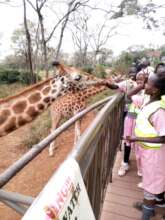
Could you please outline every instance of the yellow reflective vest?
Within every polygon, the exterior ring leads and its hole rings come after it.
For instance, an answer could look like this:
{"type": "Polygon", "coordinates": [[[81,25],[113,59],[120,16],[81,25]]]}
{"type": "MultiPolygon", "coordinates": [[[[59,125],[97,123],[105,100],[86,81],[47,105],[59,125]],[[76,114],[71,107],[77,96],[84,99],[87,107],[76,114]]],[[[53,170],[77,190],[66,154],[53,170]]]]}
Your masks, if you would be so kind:
{"type": "MultiPolygon", "coordinates": [[[[135,135],[138,137],[158,137],[159,135],[158,133],[152,125],[149,120],[150,116],[154,113],[159,109],[161,108],[165,109],[165,96],[164,94],[161,98],[161,100],[153,102],[145,106],[138,115],[136,120],[135,131],[135,135]]],[[[139,142],[139,145],[146,149],[159,149],[161,146],[161,144],[155,143],[139,142]]],[[[162,120],[164,120],[163,118],[162,120]]]]}
{"type": "Polygon", "coordinates": [[[132,101],[132,103],[128,105],[128,113],[133,114],[134,114],[136,117],[139,112],[139,109],[132,101]]]}

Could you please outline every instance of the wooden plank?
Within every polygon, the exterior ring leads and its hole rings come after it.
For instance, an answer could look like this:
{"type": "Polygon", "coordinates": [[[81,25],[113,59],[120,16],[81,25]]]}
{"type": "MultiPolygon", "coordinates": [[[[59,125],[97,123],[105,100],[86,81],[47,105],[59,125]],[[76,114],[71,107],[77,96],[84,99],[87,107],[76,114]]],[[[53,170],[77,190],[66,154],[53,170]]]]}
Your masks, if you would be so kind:
{"type": "Polygon", "coordinates": [[[113,171],[113,182],[108,185],[102,212],[101,219],[102,220],[131,220],[136,220],[140,219],[141,214],[142,213],[134,208],[133,207],[133,203],[134,203],[139,200],[141,201],[143,196],[142,191],[142,190],[137,187],[137,185],[141,180],[141,178],[137,176],[136,162],[134,156],[131,155],[131,159],[130,170],[127,174],[126,176],[120,177],[118,176],[117,172],[120,166],[122,158],[122,154],[120,151],[117,155],[115,165],[113,171]]]}
{"type": "MultiPolygon", "coordinates": [[[[137,171],[135,158],[133,154],[131,154],[131,159],[130,170],[125,176],[121,177],[117,176],[117,172],[120,166],[122,159],[122,154],[120,151],[117,155],[115,165],[113,171],[113,182],[108,185],[104,203],[100,220],[137,220],[141,218],[141,212],[137,210],[133,207],[133,203],[137,201],[142,201],[143,195],[143,190],[138,188],[137,185],[141,180],[141,178],[137,176],[137,171]]],[[[161,220],[161,217],[162,216],[158,215],[154,217],[153,216],[152,220],[161,220]]]]}
{"type": "Polygon", "coordinates": [[[117,214],[107,212],[103,212],[101,218],[103,220],[138,220],[138,218],[134,218],[130,217],[132,218],[124,216],[117,214]]]}
{"type": "Polygon", "coordinates": [[[142,197],[142,192],[138,191],[131,190],[122,188],[115,186],[115,183],[114,185],[108,186],[107,191],[107,193],[111,194],[112,193],[117,195],[121,195],[121,196],[133,198],[137,199],[141,199],[142,197]]]}
{"type": "Polygon", "coordinates": [[[109,203],[113,202],[112,203],[123,205],[126,205],[132,207],[133,207],[133,205],[137,200],[136,198],[126,197],[119,195],[117,195],[112,193],[109,195],[110,194],[106,194],[105,201],[105,202],[109,203]]]}
{"type": "MultiPolygon", "coordinates": [[[[121,217],[121,216],[131,218],[133,219],[140,218],[141,214],[141,212],[137,210],[132,207],[126,205],[122,205],[118,203],[106,203],[105,201],[103,210],[113,214],[119,215],[121,217]]],[[[123,218],[119,218],[121,219],[123,218]]]]}

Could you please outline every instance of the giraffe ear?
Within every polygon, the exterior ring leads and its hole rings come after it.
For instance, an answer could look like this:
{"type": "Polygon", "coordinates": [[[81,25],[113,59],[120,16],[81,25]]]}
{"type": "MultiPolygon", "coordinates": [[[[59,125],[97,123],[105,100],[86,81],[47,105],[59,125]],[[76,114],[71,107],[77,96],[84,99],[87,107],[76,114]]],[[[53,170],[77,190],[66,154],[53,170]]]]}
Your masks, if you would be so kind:
{"type": "Polygon", "coordinates": [[[59,66],[60,64],[60,62],[58,61],[53,61],[52,64],[52,66],[59,66]]]}

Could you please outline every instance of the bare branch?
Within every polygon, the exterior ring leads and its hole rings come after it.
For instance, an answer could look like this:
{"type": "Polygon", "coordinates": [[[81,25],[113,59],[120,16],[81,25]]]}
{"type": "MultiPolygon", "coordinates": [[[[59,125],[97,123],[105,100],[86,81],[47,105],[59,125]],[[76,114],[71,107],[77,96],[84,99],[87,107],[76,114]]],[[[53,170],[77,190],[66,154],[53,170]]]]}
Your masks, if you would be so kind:
{"type": "MultiPolygon", "coordinates": [[[[61,23],[61,21],[62,23],[64,19],[65,20],[68,16],[68,20],[70,15],[70,14],[77,10],[81,5],[82,7],[84,3],[85,1],[85,3],[89,1],[90,0],[86,0],[86,2],[85,0],[82,4],[81,1],[76,3],[73,8],[69,7],[69,9],[65,15],[60,19],[59,20],[52,30],[48,37],[47,36],[46,42],[48,42],[52,37],[54,33],[57,28],[61,23]]],[[[74,1],[69,2],[69,5],[71,5],[71,7],[76,0],[72,0],[74,1]]]]}
{"type": "Polygon", "coordinates": [[[37,12],[37,10],[31,2],[32,1],[28,0],[27,1],[36,12],[37,12]]]}

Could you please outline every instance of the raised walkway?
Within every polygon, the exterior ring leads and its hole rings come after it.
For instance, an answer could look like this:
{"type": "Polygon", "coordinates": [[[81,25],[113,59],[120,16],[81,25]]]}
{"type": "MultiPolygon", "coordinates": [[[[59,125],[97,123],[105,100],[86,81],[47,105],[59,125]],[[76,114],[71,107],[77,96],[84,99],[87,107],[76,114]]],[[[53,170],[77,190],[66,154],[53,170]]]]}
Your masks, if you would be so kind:
{"type": "MultiPolygon", "coordinates": [[[[119,177],[117,174],[117,171],[120,165],[122,158],[122,153],[118,152],[116,159],[115,165],[113,171],[113,182],[109,184],[107,190],[103,207],[102,215],[101,216],[101,220],[140,220],[141,214],[142,213],[134,208],[133,208],[132,204],[137,201],[141,201],[143,197],[143,191],[136,186],[140,182],[141,178],[137,176],[136,163],[135,159],[133,155],[131,155],[131,161],[130,166],[131,168],[127,175],[123,177],[119,177]]],[[[153,220],[161,220],[161,216],[157,216],[153,218],[151,219],[153,220]]]]}

